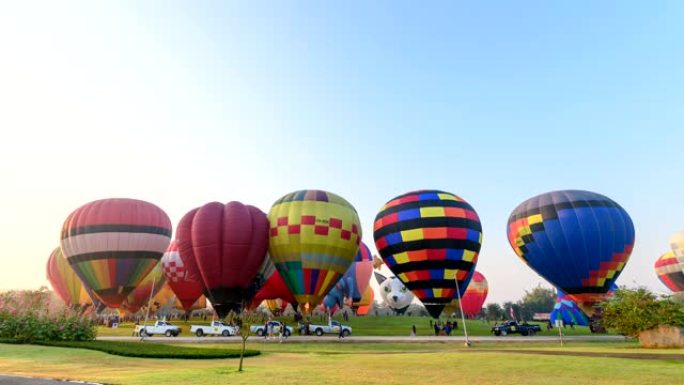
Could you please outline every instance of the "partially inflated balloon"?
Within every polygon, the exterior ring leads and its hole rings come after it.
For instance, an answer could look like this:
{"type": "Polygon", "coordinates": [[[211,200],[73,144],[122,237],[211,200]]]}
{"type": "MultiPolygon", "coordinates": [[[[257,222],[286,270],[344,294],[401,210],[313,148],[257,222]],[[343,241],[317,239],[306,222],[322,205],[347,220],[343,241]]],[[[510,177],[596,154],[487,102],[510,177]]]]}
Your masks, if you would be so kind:
{"type": "Polygon", "coordinates": [[[511,246],[519,257],[529,266],[548,281],[565,292],[572,299],[589,315],[593,315],[595,306],[604,299],[606,293],[622,271],[633,249],[635,237],[634,226],[627,212],[614,201],[604,196],[593,192],[574,190],[564,190],[539,195],[520,204],[513,212],[508,221],[508,239],[511,246]]]}
{"type": "Polygon", "coordinates": [[[274,203],[269,213],[270,231],[269,249],[271,257],[284,281],[306,313],[321,302],[328,292],[348,269],[355,257],[361,237],[361,229],[358,215],[352,205],[342,198],[332,193],[316,190],[302,190],[286,195],[274,203]]]}
{"type": "Polygon", "coordinates": [[[166,282],[161,263],[160,261],[154,268],[140,283],[133,292],[131,292],[123,303],[123,307],[132,314],[137,312],[141,308],[148,305],[152,297],[154,297],[164,286],[166,282]]]}
{"type": "Polygon", "coordinates": [[[361,316],[363,315],[367,315],[371,309],[373,305],[374,299],[374,292],[369,285],[366,292],[369,295],[364,295],[363,299],[354,305],[358,307],[357,308],[356,314],[361,316]]]}
{"type": "Polygon", "coordinates": [[[107,306],[117,308],[158,262],[169,243],[172,230],[170,220],[164,211],[152,204],[144,201],[129,199],[105,199],[88,203],[71,213],[64,223],[61,236],[61,248],[68,261],[83,283],[93,291],[107,306]]]}
{"type": "Polygon", "coordinates": [[[272,273],[272,274],[261,289],[257,293],[252,300],[249,308],[254,308],[260,304],[265,300],[271,300],[280,299],[292,304],[296,309],[296,300],[285,283],[277,270],[272,273]]]}
{"type": "Polygon", "coordinates": [[[375,244],[386,265],[423,303],[433,318],[438,318],[445,305],[456,296],[456,284],[463,293],[468,285],[477,261],[482,239],[482,230],[479,218],[474,209],[463,199],[453,194],[435,190],[425,190],[412,192],[396,197],[385,204],[376,217],[374,227],[375,244]]]}
{"type": "Polygon", "coordinates": [[[668,251],[659,257],[655,264],[655,270],[658,277],[663,284],[669,288],[672,292],[676,293],[684,291],[684,258],[678,258],[673,251],[668,251]]]}
{"type": "Polygon", "coordinates": [[[238,311],[247,304],[266,281],[274,269],[267,258],[268,240],[268,220],[263,212],[255,207],[236,202],[227,203],[211,202],[186,214],[180,221],[176,240],[181,258],[192,279],[200,278],[206,294],[220,318],[224,318],[231,310],[238,311]]]}
{"type": "MultiPolygon", "coordinates": [[[[462,296],[462,304],[463,312],[466,317],[473,318],[480,314],[488,293],[488,283],[484,276],[480,272],[475,271],[469,284],[462,296]]],[[[443,314],[451,314],[457,309],[459,309],[458,299],[456,298],[445,307],[443,314]]]]}
{"type": "Polygon", "coordinates": [[[187,311],[190,311],[196,301],[202,296],[203,288],[201,283],[188,279],[188,272],[180,256],[175,241],[171,243],[161,259],[162,268],[168,284],[175,294],[177,299],[180,303],[182,308],[187,311]]]}
{"type": "Polygon", "coordinates": [[[277,316],[281,315],[285,310],[289,304],[288,302],[281,299],[267,299],[261,303],[273,314],[277,316]]]}
{"type": "Polygon", "coordinates": [[[587,317],[574,301],[565,295],[561,290],[557,290],[557,295],[556,302],[552,311],[550,314],[550,320],[554,325],[561,319],[565,325],[573,325],[587,326],[589,323],[587,317]]]}
{"type": "Polygon", "coordinates": [[[85,290],[81,281],[75,273],[67,261],[62,255],[61,248],[57,247],[52,252],[48,260],[47,267],[47,277],[56,294],[68,306],[84,306],[92,303],[85,290]]]}
{"type": "Polygon", "coordinates": [[[370,281],[373,271],[373,265],[372,256],[368,247],[365,243],[361,242],[358,253],[356,255],[353,263],[345,274],[346,277],[348,274],[351,281],[351,298],[352,302],[359,301],[363,296],[370,283],[370,281]]]}

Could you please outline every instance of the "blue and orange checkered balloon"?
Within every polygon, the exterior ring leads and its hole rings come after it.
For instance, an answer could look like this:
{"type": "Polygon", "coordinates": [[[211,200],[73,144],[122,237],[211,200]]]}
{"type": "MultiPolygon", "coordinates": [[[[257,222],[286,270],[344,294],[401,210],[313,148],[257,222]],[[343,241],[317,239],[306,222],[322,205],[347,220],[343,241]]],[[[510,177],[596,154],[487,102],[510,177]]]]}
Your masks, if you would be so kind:
{"type": "Polygon", "coordinates": [[[606,196],[592,192],[577,190],[563,190],[542,194],[529,199],[518,206],[509,217],[507,234],[510,245],[519,257],[530,267],[552,284],[565,292],[589,317],[594,313],[596,305],[601,302],[627,263],[635,243],[635,230],[631,219],[626,211],[618,204],[606,196]]]}
{"type": "Polygon", "coordinates": [[[374,227],[375,244],[386,265],[423,303],[428,311],[433,317],[438,318],[443,309],[457,294],[457,283],[461,294],[465,292],[477,262],[482,240],[482,229],[479,217],[471,205],[457,195],[437,190],[423,190],[404,194],[387,202],[376,216],[374,227]]]}

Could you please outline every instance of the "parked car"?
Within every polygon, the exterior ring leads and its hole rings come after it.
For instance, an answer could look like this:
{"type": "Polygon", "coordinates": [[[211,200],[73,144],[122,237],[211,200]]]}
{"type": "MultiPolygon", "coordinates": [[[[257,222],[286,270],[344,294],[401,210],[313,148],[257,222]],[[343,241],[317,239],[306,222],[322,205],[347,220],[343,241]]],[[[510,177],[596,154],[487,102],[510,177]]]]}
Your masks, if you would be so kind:
{"type": "Polygon", "coordinates": [[[538,332],[541,332],[541,327],[536,324],[531,324],[523,323],[521,324],[516,321],[507,321],[500,325],[496,325],[491,328],[491,332],[497,336],[505,336],[509,334],[513,334],[517,333],[524,336],[533,335],[538,332]]]}
{"type": "Polygon", "coordinates": [[[191,325],[190,332],[195,334],[198,338],[207,335],[220,335],[225,337],[230,336],[234,336],[237,332],[237,328],[231,325],[227,325],[220,321],[212,321],[211,325],[191,325]]]}
{"type": "MultiPolygon", "coordinates": [[[[331,334],[340,335],[340,327],[342,330],[342,336],[347,337],[352,333],[352,327],[344,325],[337,321],[333,320],[326,325],[320,325],[312,324],[308,326],[310,332],[318,336],[322,336],[325,334],[331,334]]],[[[306,325],[302,325],[302,334],[306,334],[305,331],[306,325]]]]}
{"type": "MultiPolygon", "coordinates": [[[[250,332],[255,334],[259,336],[265,336],[268,332],[263,324],[261,325],[252,325],[250,328],[250,332]]],[[[272,328],[273,335],[278,335],[280,332],[280,328],[282,327],[282,323],[278,321],[270,321],[266,324],[272,328]]],[[[289,336],[293,333],[294,329],[287,325],[283,333],[284,336],[289,336]]]]}
{"type": "Polygon", "coordinates": [[[157,320],[153,325],[136,325],[134,333],[143,337],[152,336],[156,334],[163,335],[167,337],[176,337],[181,333],[181,328],[170,323],[166,321],[157,320]]]}

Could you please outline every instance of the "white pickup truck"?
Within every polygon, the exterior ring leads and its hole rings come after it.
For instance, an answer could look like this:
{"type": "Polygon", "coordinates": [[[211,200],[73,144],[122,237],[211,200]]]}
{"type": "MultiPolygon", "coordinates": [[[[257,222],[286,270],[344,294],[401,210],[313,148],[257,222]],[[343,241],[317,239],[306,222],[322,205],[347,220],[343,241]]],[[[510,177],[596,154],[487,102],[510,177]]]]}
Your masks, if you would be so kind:
{"type": "Polygon", "coordinates": [[[195,334],[198,338],[206,335],[218,335],[226,337],[236,335],[237,329],[233,326],[227,325],[220,321],[212,321],[211,325],[207,326],[203,325],[191,325],[190,332],[195,334]]]}
{"type": "MultiPolygon", "coordinates": [[[[250,332],[255,334],[259,336],[264,336],[269,332],[265,329],[265,325],[261,324],[262,325],[252,325],[250,328],[250,332]]],[[[272,332],[276,337],[279,333],[282,324],[277,321],[270,321],[266,324],[272,328],[272,332]]],[[[283,334],[286,337],[290,336],[294,330],[291,326],[286,326],[283,334]]]]}
{"type": "MultiPolygon", "coordinates": [[[[309,325],[309,331],[317,336],[321,336],[325,334],[331,334],[340,335],[340,327],[342,330],[342,336],[345,337],[349,336],[352,332],[352,328],[350,326],[342,325],[339,321],[332,320],[329,324],[325,325],[317,325],[313,324],[309,325]]],[[[302,333],[305,334],[304,329],[302,333]]],[[[306,326],[302,326],[305,328],[306,326]]]]}
{"type": "Polygon", "coordinates": [[[148,337],[152,336],[156,334],[164,335],[167,337],[175,337],[179,335],[181,331],[181,328],[170,323],[166,321],[157,321],[152,325],[137,325],[134,332],[136,335],[140,335],[142,337],[148,337]]]}

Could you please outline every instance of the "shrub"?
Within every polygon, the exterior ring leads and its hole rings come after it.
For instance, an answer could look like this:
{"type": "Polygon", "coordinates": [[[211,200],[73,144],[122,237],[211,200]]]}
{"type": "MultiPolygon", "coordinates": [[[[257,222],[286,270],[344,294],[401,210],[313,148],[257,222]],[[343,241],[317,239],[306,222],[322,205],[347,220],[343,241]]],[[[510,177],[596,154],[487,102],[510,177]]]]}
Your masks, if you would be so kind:
{"type": "Polygon", "coordinates": [[[54,304],[51,300],[51,292],[44,288],[33,291],[12,291],[0,293],[0,339],[10,339],[22,342],[49,341],[81,341],[94,340],[96,336],[96,326],[90,316],[89,312],[54,304]]]}
{"type": "Polygon", "coordinates": [[[637,337],[640,332],[654,328],[661,325],[668,325],[680,327],[684,327],[684,306],[665,298],[660,298],[644,287],[636,289],[621,288],[615,291],[614,295],[602,303],[602,320],[605,327],[611,328],[626,336],[637,337]]]}

